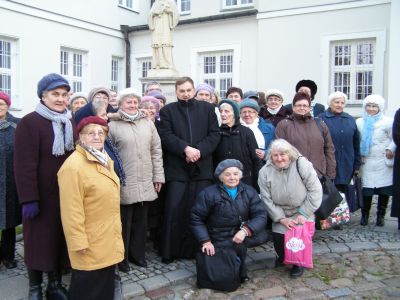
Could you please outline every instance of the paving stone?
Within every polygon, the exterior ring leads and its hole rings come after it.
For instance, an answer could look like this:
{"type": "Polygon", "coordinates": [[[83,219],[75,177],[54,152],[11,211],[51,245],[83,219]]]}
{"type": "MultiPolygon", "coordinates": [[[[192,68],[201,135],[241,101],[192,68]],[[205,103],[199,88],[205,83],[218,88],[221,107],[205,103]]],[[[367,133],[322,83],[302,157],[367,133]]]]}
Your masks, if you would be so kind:
{"type": "Polygon", "coordinates": [[[399,287],[400,289],[400,276],[396,276],[396,277],[385,279],[384,283],[388,286],[391,287],[399,287]]]}
{"type": "Polygon", "coordinates": [[[256,291],[254,295],[256,299],[272,298],[273,297],[285,296],[287,293],[287,292],[284,288],[280,286],[276,286],[271,288],[263,289],[256,291]]]}
{"type": "MultiPolygon", "coordinates": [[[[373,290],[385,287],[386,286],[382,283],[378,281],[376,282],[365,282],[355,285],[352,287],[350,288],[356,292],[360,292],[373,290]]],[[[386,284],[386,281],[385,282],[386,284]]]]}
{"type": "Polygon", "coordinates": [[[350,248],[350,251],[370,250],[373,249],[379,249],[379,245],[377,243],[371,242],[350,242],[345,244],[350,248]]]}
{"type": "Polygon", "coordinates": [[[313,244],[313,255],[323,254],[325,253],[329,253],[331,250],[325,245],[316,245],[314,246],[313,244]]]}
{"type": "Polygon", "coordinates": [[[136,296],[141,295],[145,292],[143,288],[143,287],[136,283],[130,283],[126,285],[124,284],[123,283],[122,290],[123,288],[124,299],[128,299],[136,296]]]}
{"type": "Polygon", "coordinates": [[[324,294],[320,292],[316,291],[310,291],[308,292],[296,292],[288,299],[299,300],[305,300],[320,299],[324,299],[326,298],[324,294]]]}
{"type": "Polygon", "coordinates": [[[251,257],[255,262],[263,260],[271,259],[275,260],[275,254],[270,252],[252,252],[254,253],[249,253],[248,257],[251,257]]]}
{"type": "Polygon", "coordinates": [[[327,243],[327,246],[331,251],[332,252],[336,254],[337,253],[347,252],[349,251],[349,247],[342,243],[335,243],[329,242],[331,243],[327,243]]]}
{"type": "Polygon", "coordinates": [[[339,297],[348,296],[353,294],[353,292],[351,289],[347,288],[335,288],[337,289],[333,289],[325,291],[324,290],[324,294],[328,296],[330,298],[335,298],[339,297]]]}
{"type": "Polygon", "coordinates": [[[384,248],[382,249],[392,250],[396,250],[400,249],[400,242],[381,242],[380,244],[379,242],[380,247],[384,248]]]}
{"type": "Polygon", "coordinates": [[[339,278],[330,281],[330,285],[334,287],[350,287],[354,285],[353,281],[347,278],[339,278]]]}
{"type": "Polygon", "coordinates": [[[155,289],[156,289],[167,286],[169,284],[169,280],[165,277],[162,275],[158,275],[153,277],[138,281],[137,283],[143,287],[145,291],[149,291],[155,289]]]}
{"type": "Polygon", "coordinates": [[[145,293],[145,296],[152,299],[159,299],[164,297],[168,297],[169,295],[173,295],[174,293],[171,289],[165,288],[160,288],[158,289],[152,290],[145,293]]]}
{"type": "Polygon", "coordinates": [[[0,298],[3,300],[13,300],[22,299],[28,295],[28,280],[25,276],[19,275],[21,276],[15,276],[8,278],[0,280],[0,298]]]}
{"type": "Polygon", "coordinates": [[[311,288],[317,290],[321,291],[326,290],[330,288],[330,286],[325,283],[321,280],[317,278],[308,278],[304,279],[305,284],[311,288]]]}
{"type": "Polygon", "coordinates": [[[194,276],[194,273],[191,272],[185,269],[181,269],[173,271],[172,271],[162,274],[172,283],[189,278],[190,277],[194,276]]]}
{"type": "Polygon", "coordinates": [[[400,289],[398,288],[389,288],[385,290],[386,295],[393,298],[398,299],[400,299],[400,289]]]}

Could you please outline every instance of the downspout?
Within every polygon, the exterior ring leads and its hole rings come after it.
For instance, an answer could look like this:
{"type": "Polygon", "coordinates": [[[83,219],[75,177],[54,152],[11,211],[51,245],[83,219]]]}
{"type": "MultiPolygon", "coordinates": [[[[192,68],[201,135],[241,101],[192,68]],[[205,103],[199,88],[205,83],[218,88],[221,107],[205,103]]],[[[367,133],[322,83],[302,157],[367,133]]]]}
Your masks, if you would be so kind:
{"type": "Polygon", "coordinates": [[[125,43],[125,54],[126,68],[125,66],[126,72],[126,82],[125,87],[130,87],[131,85],[131,56],[130,54],[131,50],[131,46],[129,38],[129,30],[128,32],[129,26],[125,25],[121,25],[121,30],[123,34],[125,43]]]}

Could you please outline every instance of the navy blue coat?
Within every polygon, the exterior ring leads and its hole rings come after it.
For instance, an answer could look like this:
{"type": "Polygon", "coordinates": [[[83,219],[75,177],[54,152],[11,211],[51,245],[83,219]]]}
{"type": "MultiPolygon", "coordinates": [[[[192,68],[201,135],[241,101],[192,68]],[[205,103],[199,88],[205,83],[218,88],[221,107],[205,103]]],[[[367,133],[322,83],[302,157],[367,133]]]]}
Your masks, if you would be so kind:
{"type": "Polygon", "coordinates": [[[359,170],[361,164],[360,149],[359,151],[360,139],[355,120],[352,116],[344,112],[339,115],[334,114],[330,108],[318,116],[325,122],[329,129],[335,149],[336,167],[336,173],[335,184],[349,184],[353,173],[355,170],[359,170]]]}

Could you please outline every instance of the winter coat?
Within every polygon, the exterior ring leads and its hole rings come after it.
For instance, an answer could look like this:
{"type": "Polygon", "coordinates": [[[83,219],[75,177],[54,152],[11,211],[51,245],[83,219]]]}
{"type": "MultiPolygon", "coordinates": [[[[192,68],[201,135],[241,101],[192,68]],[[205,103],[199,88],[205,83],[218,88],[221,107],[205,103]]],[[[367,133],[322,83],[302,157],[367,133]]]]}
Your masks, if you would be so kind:
{"type": "Polygon", "coordinates": [[[0,229],[4,229],[13,228],[20,224],[21,224],[21,209],[18,200],[17,192],[14,174],[14,165],[13,161],[14,145],[14,138],[16,127],[20,120],[20,119],[13,116],[7,113],[6,120],[13,124],[5,128],[0,130],[0,229]]]}
{"type": "Polygon", "coordinates": [[[263,107],[260,109],[259,116],[264,119],[267,120],[268,120],[272,123],[275,128],[279,122],[284,119],[292,113],[284,106],[281,106],[280,110],[274,115],[269,112],[267,108],[268,107],[263,107]]]}
{"type": "Polygon", "coordinates": [[[245,216],[246,226],[251,230],[252,234],[256,234],[266,227],[267,216],[266,207],[262,202],[258,194],[251,186],[241,183],[239,184],[236,199],[232,200],[224,189],[221,183],[210,186],[204,189],[197,197],[195,205],[192,209],[191,218],[191,227],[196,240],[201,244],[209,240],[213,243],[221,244],[231,241],[233,237],[240,228],[241,223],[239,219],[239,212],[242,217],[245,216]],[[233,201],[237,203],[238,211],[235,207],[233,201]]]}
{"type": "Polygon", "coordinates": [[[124,121],[124,120],[113,121],[109,123],[109,136],[118,149],[126,175],[126,185],[121,187],[121,204],[124,205],[147,201],[153,201],[158,197],[154,187],[155,182],[163,183],[165,182],[160,138],[153,122],[143,116],[133,122],[124,121]]]}
{"type": "Polygon", "coordinates": [[[108,168],[103,166],[93,155],[78,145],[75,152],[67,159],[58,172],[58,179],[60,190],[60,202],[62,223],[68,247],[68,251],[71,263],[73,269],[89,271],[101,269],[118,263],[124,259],[124,247],[122,239],[122,229],[120,215],[120,186],[118,177],[114,171],[112,159],[108,159],[108,168]],[[85,254],[78,254],[78,250],[87,249],[85,254]]]}
{"type": "MultiPolygon", "coordinates": [[[[375,123],[372,136],[372,143],[368,156],[362,156],[362,163],[360,171],[362,178],[362,184],[364,188],[375,188],[392,186],[393,180],[393,167],[387,166],[385,162],[385,153],[386,149],[391,149],[394,153],[394,149],[390,148],[392,140],[392,133],[393,119],[384,115],[380,120],[375,123]]],[[[356,120],[357,127],[360,135],[360,140],[362,139],[362,135],[364,123],[363,117],[356,120]]]]}
{"type": "Polygon", "coordinates": [[[400,217],[400,109],[398,109],[395,115],[393,125],[393,131],[392,129],[393,136],[393,140],[396,146],[395,154],[395,158],[393,170],[393,193],[391,211],[391,217],[400,217]]]}
{"type": "Polygon", "coordinates": [[[328,127],[330,132],[335,149],[336,167],[336,173],[335,184],[339,184],[348,185],[354,172],[355,171],[360,169],[361,162],[360,151],[360,142],[358,130],[354,118],[348,114],[344,112],[339,115],[333,114],[330,108],[318,117],[322,119],[328,127]]]}
{"type": "Polygon", "coordinates": [[[314,213],[320,206],[322,199],[322,187],[317,175],[310,162],[304,157],[298,157],[298,169],[295,161],[292,161],[286,169],[278,169],[269,159],[265,166],[261,169],[258,182],[260,187],[262,201],[267,205],[268,215],[271,218],[273,223],[272,228],[273,232],[284,234],[288,229],[278,221],[284,218],[295,218],[300,214],[306,217],[310,221],[314,221],[314,213]]]}
{"type": "Polygon", "coordinates": [[[262,166],[261,160],[256,156],[256,150],[258,146],[252,130],[242,125],[237,121],[235,125],[231,127],[224,125],[220,126],[220,131],[221,139],[213,155],[214,161],[214,170],[221,161],[228,159],[236,159],[242,162],[243,166],[243,175],[242,182],[252,186],[257,189],[258,172],[262,166]]]}
{"type": "Polygon", "coordinates": [[[300,153],[304,156],[311,162],[319,177],[324,176],[334,179],[336,175],[336,170],[335,149],[328,128],[324,122],[320,120],[321,130],[312,116],[301,116],[293,114],[278,124],[275,132],[277,138],[281,138],[286,140],[298,149],[300,153]]]}
{"type": "Polygon", "coordinates": [[[262,133],[264,137],[265,143],[265,148],[261,150],[268,150],[271,143],[274,140],[275,136],[275,128],[273,124],[269,121],[262,118],[259,118],[259,122],[258,127],[259,129],[262,133]]]}
{"type": "Polygon", "coordinates": [[[57,180],[57,173],[63,163],[72,152],[67,152],[61,156],[53,156],[52,151],[54,136],[52,122],[41,116],[35,111],[22,118],[16,130],[14,148],[14,169],[19,201],[22,204],[34,201],[38,201],[40,211],[38,215],[32,219],[23,219],[24,249],[24,257],[27,268],[42,271],[53,271],[65,266],[68,262],[67,250],[61,222],[60,212],[59,191],[57,180]]]}
{"type": "Polygon", "coordinates": [[[219,129],[214,107],[213,105],[207,102],[193,99],[186,101],[177,99],[179,101],[168,104],[160,110],[160,123],[158,128],[163,147],[165,157],[164,164],[165,172],[167,181],[213,180],[213,169],[212,154],[218,145],[220,138],[219,129]],[[186,146],[190,146],[199,150],[201,154],[200,159],[194,163],[186,163],[184,150],[186,146]]]}

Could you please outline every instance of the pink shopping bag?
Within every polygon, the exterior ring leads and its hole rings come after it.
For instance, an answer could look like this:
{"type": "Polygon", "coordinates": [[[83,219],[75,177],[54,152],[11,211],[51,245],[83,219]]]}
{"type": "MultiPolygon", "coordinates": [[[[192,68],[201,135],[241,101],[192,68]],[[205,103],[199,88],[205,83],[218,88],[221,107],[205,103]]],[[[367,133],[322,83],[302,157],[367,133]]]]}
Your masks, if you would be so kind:
{"type": "Polygon", "coordinates": [[[302,225],[297,226],[291,230],[287,230],[284,236],[284,264],[291,264],[301,266],[307,268],[313,268],[312,251],[312,239],[315,229],[315,222],[306,222],[302,225]]]}

